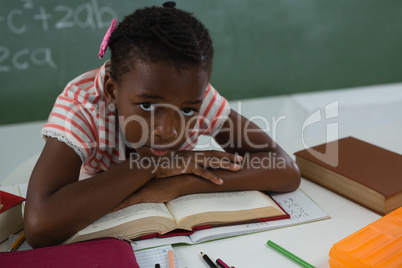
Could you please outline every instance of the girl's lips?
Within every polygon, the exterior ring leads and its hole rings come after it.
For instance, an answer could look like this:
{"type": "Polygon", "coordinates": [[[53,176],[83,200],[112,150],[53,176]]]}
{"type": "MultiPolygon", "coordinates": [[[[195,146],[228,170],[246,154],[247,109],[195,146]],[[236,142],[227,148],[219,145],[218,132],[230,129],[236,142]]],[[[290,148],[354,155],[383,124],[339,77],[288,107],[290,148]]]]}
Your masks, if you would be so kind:
{"type": "Polygon", "coordinates": [[[151,153],[155,156],[162,156],[168,153],[169,151],[170,150],[166,150],[158,149],[150,148],[151,153]]]}

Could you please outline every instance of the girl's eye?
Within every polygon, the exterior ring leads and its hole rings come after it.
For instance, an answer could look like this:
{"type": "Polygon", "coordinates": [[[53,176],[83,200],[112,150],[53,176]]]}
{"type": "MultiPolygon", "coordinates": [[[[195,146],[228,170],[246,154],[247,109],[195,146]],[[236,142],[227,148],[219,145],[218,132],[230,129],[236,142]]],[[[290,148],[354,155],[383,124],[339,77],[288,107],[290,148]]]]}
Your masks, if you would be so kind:
{"type": "Polygon", "coordinates": [[[188,108],[184,108],[183,110],[182,108],[182,113],[186,116],[192,116],[194,115],[196,111],[194,109],[188,108]]]}
{"type": "Polygon", "coordinates": [[[142,110],[147,111],[152,111],[156,108],[150,103],[142,103],[138,105],[142,110]]]}

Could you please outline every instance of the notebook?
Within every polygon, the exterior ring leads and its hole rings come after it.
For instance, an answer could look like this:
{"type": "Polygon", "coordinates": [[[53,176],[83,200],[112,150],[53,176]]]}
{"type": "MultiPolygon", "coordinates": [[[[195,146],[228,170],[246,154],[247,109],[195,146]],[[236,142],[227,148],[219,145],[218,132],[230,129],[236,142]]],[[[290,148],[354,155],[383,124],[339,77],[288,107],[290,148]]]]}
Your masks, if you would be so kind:
{"type": "MultiPolygon", "coordinates": [[[[141,268],[154,268],[156,263],[160,264],[160,268],[168,268],[168,252],[169,250],[173,250],[171,245],[168,245],[164,246],[136,251],[134,252],[137,260],[137,262],[141,268]]],[[[177,258],[175,254],[174,260],[175,258],[175,268],[179,268],[181,267],[177,258]]]]}

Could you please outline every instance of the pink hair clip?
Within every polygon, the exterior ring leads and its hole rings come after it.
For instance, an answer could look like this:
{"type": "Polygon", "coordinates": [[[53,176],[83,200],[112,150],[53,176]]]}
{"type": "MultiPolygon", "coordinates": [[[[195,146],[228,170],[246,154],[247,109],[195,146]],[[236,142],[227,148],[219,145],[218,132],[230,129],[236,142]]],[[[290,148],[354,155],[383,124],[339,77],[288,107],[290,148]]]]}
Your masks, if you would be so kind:
{"type": "Polygon", "coordinates": [[[114,18],[113,19],[110,26],[107,31],[102,41],[98,55],[99,59],[101,59],[106,51],[108,47],[108,43],[111,35],[116,28],[118,20],[114,18]]]}

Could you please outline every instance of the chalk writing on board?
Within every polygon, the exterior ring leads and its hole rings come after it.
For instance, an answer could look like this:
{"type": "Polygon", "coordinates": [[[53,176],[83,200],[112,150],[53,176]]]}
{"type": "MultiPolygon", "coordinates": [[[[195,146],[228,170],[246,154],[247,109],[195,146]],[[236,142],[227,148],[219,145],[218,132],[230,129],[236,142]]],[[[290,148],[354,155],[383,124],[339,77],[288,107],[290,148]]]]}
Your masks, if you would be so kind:
{"type": "Polygon", "coordinates": [[[21,1],[23,4],[23,8],[24,8],[28,9],[33,8],[34,4],[33,5],[33,0],[21,0],[21,1]]]}
{"type": "Polygon", "coordinates": [[[0,46],[0,72],[9,72],[12,68],[8,65],[2,63],[9,59],[10,59],[13,67],[17,70],[24,70],[28,69],[31,64],[39,66],[48,65],[53,69],[57,69],[57,65],[52,58],[52,53],[50,48],[39,48],[31,49],[25,48],[16,52],[12,54],[8,48],[4,46],[0,46]]]}
{"type": "Polygon", "coordinates": [[[0,11],[0,26],[4,26],[7,31],[16,37],[0,41],[0,72],[9,72],[13,70],[22,71],[26,70],[33,66],[39,67],[46,66],[54,70],[58,69],[58,64],[55,60],[54,51],[46,43],[40,44],[30,45],[30,39],[34,33],[36,40],[41,40],[40,35],[52,31],[56,33],[56,38],[59,31],[61,36],[64,29],[79,29],[95,31],[97,30],[102,31],[109,26],[112,18],[117,16],[116,11],[107,6],[100,6],[97,0],[90,0],[83,2],[76,6],[72,7],[64,3],[51,6],[51,2],[47,2],[46,6],[31,0],[20,0],[21,7],[14,7],[10,10],[4,10],[0,11]],[[24,44],[25,47],[21,48],[9,43],[3,43],[12,39],[20,44],[24,44]]]}
{"type": "Polygon", "coordinates": [[[60,29],[76,27],[81,28],[88,28],[94,30],[103,29],[109,26],[112,18],[117,17],[117,13],[110,7],[100,7],[97,0],[92,0],[82,4],[75,8],[65,5],[57,5],[53,7],[49,7],[41,6],[37,7],[33,6],[29,6],[29,12],[23,7],[10,10],[6,16],[1,16],[0,22],[5,22],[9,31],[15,34],[23,34],[30,30],[30,24],[34,21],[41,21],[41,29],[45,32],[52,28],[56,29],[60,29]]]}

